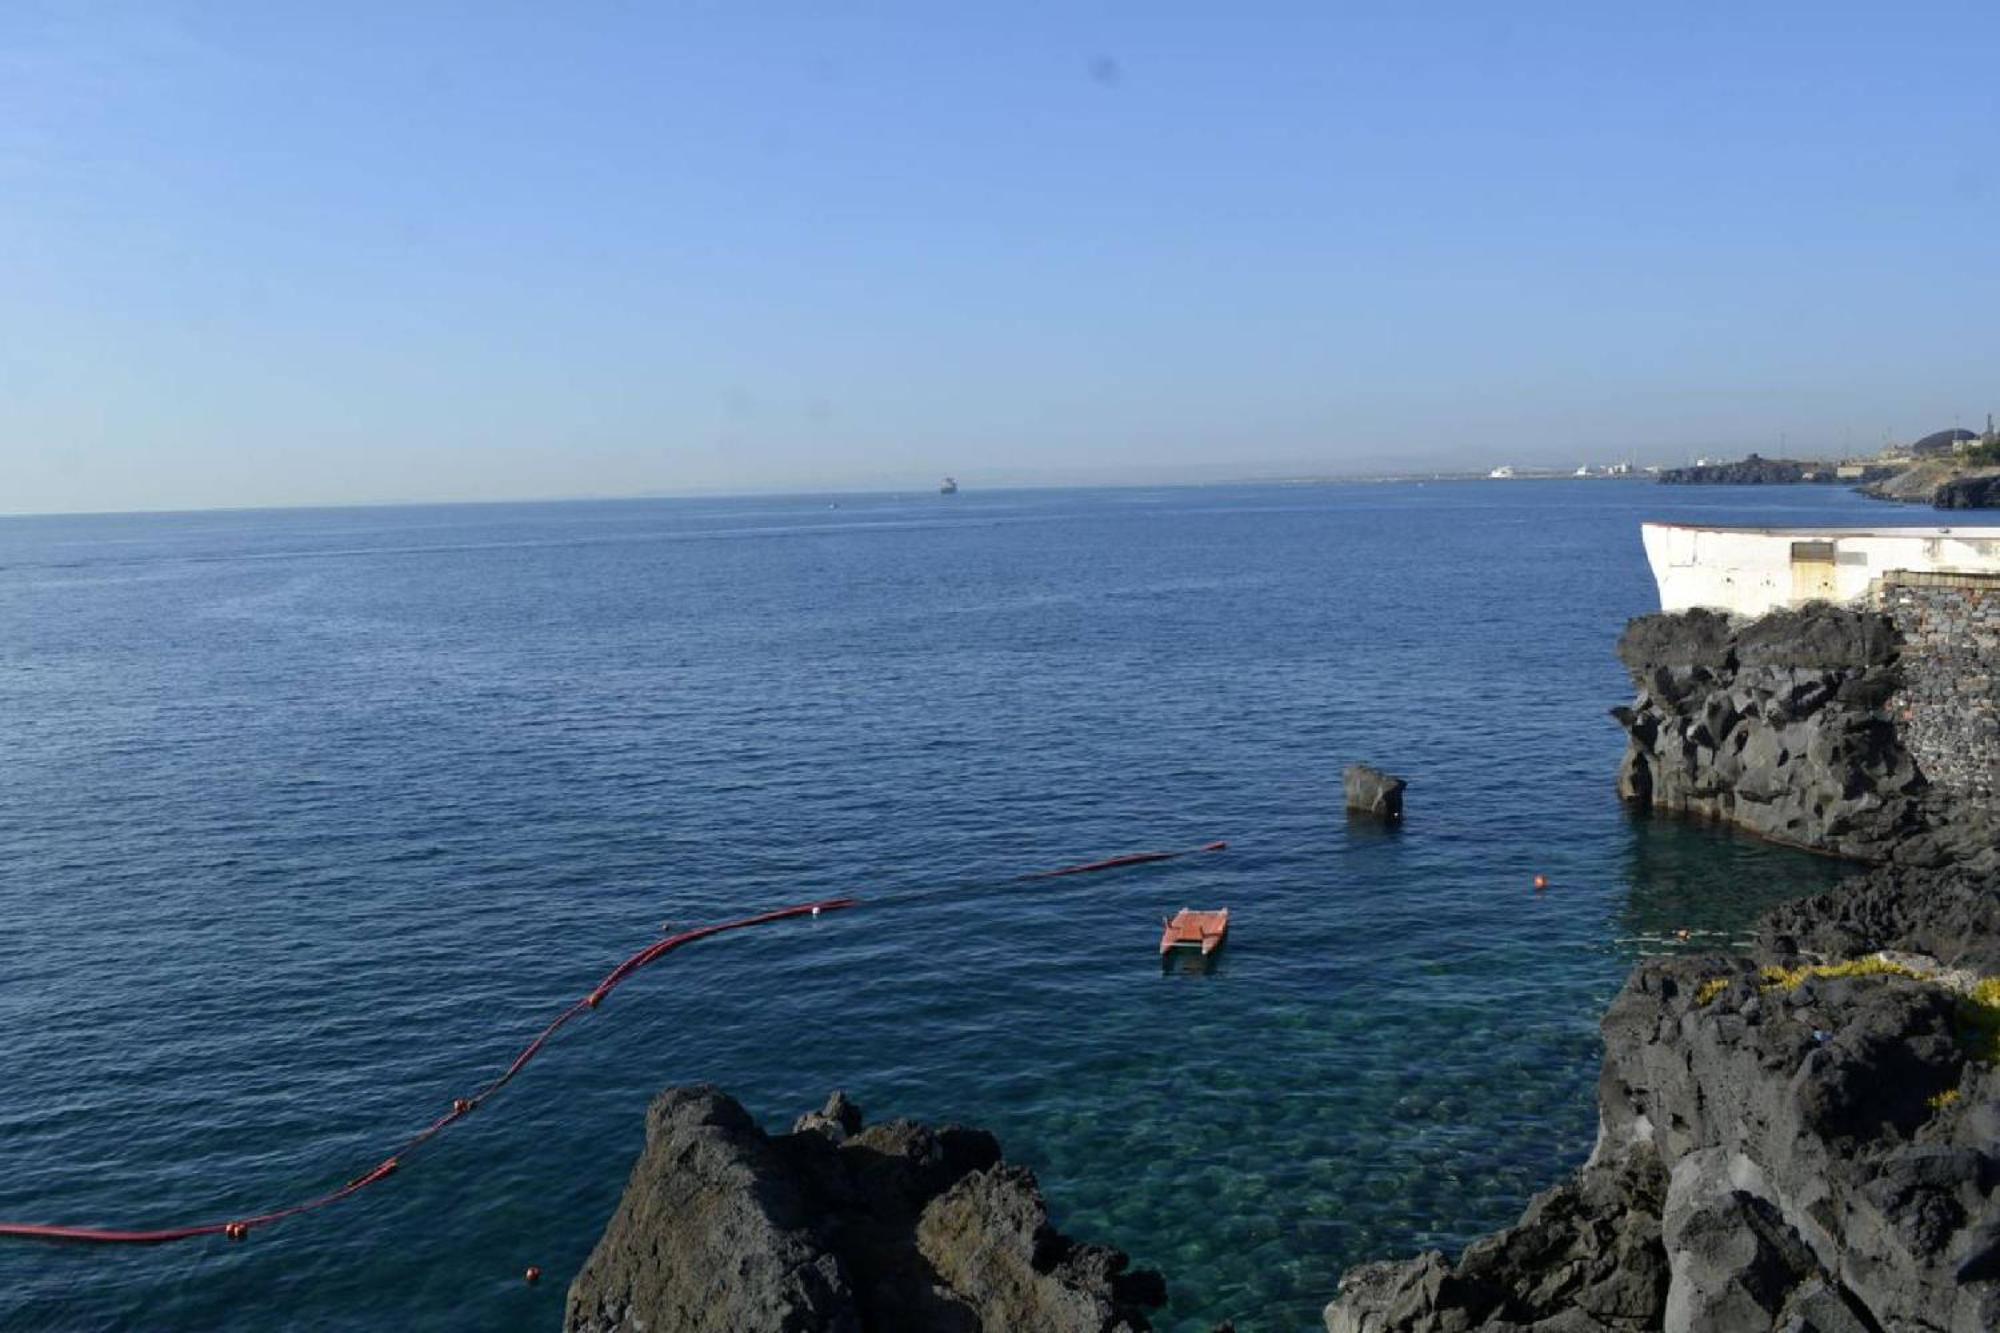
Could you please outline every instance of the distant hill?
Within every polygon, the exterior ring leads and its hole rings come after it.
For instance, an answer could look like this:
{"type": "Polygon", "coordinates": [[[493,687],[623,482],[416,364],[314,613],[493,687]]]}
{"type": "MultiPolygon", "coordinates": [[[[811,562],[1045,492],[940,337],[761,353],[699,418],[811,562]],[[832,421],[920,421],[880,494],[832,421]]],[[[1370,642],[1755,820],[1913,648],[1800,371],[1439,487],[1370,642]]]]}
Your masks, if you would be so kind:
{"type": "Polygon", "coordinates": [[[1959,443],[1975,441],[1981,438],[1974,432],[1960,428],[1935,432],[1920,439],[1910,445],[1910,451],[1913,455],[1920,456],[1951,453],[1959,443]]]}
{"type": "Polygon", "coordinates": [[[1835,465],[1831,463],[1785,459],[1766,459],[1752,452],[1742,461],[1664,469],[1658,475],[1658,481],[1668,484],[1792,484],[1804,482],[1833,482],[1837,479],[1835,465]]]}

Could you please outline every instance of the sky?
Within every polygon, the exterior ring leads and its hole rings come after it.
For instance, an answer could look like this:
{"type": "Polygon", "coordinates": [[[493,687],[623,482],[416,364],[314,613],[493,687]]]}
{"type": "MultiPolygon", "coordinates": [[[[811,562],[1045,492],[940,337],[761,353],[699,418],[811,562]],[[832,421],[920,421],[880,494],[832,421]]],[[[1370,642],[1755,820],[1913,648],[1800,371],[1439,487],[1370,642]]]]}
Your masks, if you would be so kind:
{"type": "Polygon", "coordinates": [[[2000,4],[1562,4],[810,3],[53,3],[0,4],[0,513],[822,489],[1172,481],[1688,458],[1696,454],[1867,451],[2000,408],[2000,4]]]}

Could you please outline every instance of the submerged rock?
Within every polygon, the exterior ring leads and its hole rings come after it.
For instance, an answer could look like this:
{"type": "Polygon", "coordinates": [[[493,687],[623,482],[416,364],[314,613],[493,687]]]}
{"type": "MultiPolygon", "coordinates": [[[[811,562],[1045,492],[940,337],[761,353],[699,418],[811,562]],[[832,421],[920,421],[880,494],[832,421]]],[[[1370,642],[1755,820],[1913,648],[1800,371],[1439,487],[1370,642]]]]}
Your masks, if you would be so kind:
{"type": "Polygon", "coordinates": [[[1165,1284],[1156,1272],[1131,1271],[1123,1252],[1071,1241],[1053,1229],[1032,1172],[1002,1163],[998,1142],[983,1130],[895,1121],[864,1128],[860,1110],[839,1093],[787,1135],[766,1136],[741,1105],[711,1086],[668,1089],[649,1109],[646,1144],[617,1212],[568,1293],[567,1333],[902,1333],[990,1333],[1021,1328],[1064,1333],[1140,1333],[1151,1328],[1144,1311],[1165,1303],[1165,1284]]]}
{"type": "Polygon", "coordinates": [[[1356,764],[1348,767],[1344,774],[1344,792],[1346,809],[1388,822],[1400,821],[1403,810],[1403,794],[1407,786],[1407,781],[1365,764],[1356,764]]]}

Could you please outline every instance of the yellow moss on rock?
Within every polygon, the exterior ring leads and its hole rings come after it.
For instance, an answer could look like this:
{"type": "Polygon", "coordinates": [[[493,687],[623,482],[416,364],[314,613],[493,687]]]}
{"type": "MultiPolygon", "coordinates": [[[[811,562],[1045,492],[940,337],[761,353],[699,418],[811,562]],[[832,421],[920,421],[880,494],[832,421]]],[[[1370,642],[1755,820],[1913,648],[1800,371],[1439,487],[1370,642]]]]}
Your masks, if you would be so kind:
{"type": "MultiPolygon", "coordinates": [[[[2000,976],[1981,979],[1958,995],[1958,1016],[1971,1058],[1986,1063],[2000,1062],[2000,976]]],[[[1793,990],[1808,980],[1879,976],[1895,976],[1936,983],[1942,979],[1885,958],[1872,957],[1837,963],[1805,965],[1796,968],[1764,967],[1759,974],[1761,991],[1793,990]]],[[[1695,995],[1697,1003],[1705,1006],[1727,987],[1727,980],[1718,978],[1702,983],[1695,995]]],[[[1932,1100],[1933,1109],[1940,1109],[1958,1098],[1956,1090],[1932,1100]]]]}
{"type": "Polygon", "coordinates": [[[1807,980],[1889,975],[1921,980],[1926,979],[1924,974],[1904,965],[1879,958],[1866,958],[1841,963],[1809,965],[1791,969],[1772,966],[1762,969],[1760,976],[1763,990],[1793,990],[1807,980]]]}
{"type": "Polygon", "coordinates": [[[1729,983],[1728,978],[1714,978],[1703,982],[1695,992],[1695,1003],[1700,1006],[1706,1006],[1727,988],[1729,983]]]}
{"type": "Polygon", "coordinates": [[[2000,1059],[2000,977],[1990,977],[1977,982],[1961,1000],[1959,1006],[1960,1020],[1968,1030],[1969,1043],[1974,1058],[1987,1063],[2000,1059]]]}

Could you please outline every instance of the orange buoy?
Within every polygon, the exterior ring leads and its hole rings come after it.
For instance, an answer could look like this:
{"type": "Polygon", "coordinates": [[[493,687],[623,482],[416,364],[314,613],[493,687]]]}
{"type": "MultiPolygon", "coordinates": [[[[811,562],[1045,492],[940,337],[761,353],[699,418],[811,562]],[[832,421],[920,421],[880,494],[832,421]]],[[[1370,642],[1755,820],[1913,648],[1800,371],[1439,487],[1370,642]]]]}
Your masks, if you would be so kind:
{"type": "Polygon", "coordinates": [[[524,1277],[525,1281],[530,1284],[537,1283],[541,1276],[541,1271],[539,1267],[531,1265],[525,1270],[524,1277]]]}
{"type": "Polygon", "coordinates": [[[225,1226],[224,1231],[226,1236],[233,1241],[240,1241],[246,1238],[248,1231],[247,1226],[241,1222],[231,1222],[225,1226]]]}
{"type": "Polygon", "coordinates": [[[1546,876],[1538,873],[1534,878],[1533,883],[1536,890],[1545,890],[1548,886],[1548,880],[1546,876]]]}

